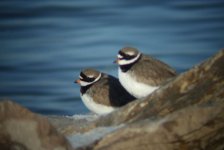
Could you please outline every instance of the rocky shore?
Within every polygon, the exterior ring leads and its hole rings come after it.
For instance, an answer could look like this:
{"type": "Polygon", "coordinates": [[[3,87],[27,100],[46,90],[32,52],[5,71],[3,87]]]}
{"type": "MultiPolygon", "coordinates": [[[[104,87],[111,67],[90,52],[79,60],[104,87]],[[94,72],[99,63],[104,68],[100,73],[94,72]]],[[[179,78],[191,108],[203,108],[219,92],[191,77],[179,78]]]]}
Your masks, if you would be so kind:
{"type": "Polygon", "coordinates": [[[117,150],[121,149],[138,150],[144,149],[151,150],[170,150],[177,149],[190,150],[195,149],[216,150],[220,150],[224,149],[224,50],[220,50],[218,53],[206,60],[200,64],[181,74],[167,83],[162,87],[147,97],[130,103],[114,112],[105,116],[98,116],[92,115],[79,117],[69,116],[71,117],[55,116],[42,116],[31,112],[25,108],[11,101],[4,101],[0,102],[0,149],[7,149],[31,150],[42,149],[51,150],[80,149],[109,150],[117,150]]]}

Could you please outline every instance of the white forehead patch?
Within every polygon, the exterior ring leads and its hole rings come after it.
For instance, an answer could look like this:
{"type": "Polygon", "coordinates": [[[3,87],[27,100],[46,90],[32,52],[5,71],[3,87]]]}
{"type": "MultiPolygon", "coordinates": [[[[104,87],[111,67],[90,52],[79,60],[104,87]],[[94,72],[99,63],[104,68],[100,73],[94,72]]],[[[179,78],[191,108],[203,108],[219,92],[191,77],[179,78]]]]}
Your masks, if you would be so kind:
{"type": "Polygon", "coordinates": [[[119,53],[117,56],[119,58],[123,58],[123,55],[122,57],[119,53]]]}

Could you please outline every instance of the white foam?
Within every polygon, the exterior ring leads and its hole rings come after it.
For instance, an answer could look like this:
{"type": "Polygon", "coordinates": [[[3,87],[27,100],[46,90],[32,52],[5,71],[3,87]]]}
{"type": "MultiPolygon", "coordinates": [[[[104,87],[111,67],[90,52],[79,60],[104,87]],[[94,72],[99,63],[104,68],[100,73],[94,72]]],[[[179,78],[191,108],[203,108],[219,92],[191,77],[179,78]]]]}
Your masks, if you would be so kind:
{"type": "Polygon", "coordinates": [[[71,144],[73,148],[76,148],[91,144],[92,143],[101,138],[105,136],[105,135],[114,131],[123,126],[121,124],[120,126],[106,127],[100,127],[92,130],[83,134],[80,134],[80,133],[69,136],[67,138],[71,144]]]}
{"type": "Polygon", "coordinates": [[[93,113],[89,113],[87,114],[76,114],[72,116],[68,117],[71,119],[80,120],[92,121],[98,118],[100,116],[98,115],[93,113]]]}

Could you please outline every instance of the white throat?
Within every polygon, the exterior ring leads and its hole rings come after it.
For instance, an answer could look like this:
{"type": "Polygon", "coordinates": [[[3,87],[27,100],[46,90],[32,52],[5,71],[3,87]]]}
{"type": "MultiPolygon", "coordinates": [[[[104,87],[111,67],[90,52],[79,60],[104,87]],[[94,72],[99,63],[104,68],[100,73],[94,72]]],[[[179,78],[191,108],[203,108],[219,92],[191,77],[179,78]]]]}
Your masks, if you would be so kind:
{"type": "MultiPolygon", "coordinates": [[[[134,58],[130,60],[120,59],[119,58],[118,64],[121,65],[127,65],[133,63],[138,60],[141,55],[140,51],[137,56],[134,58]]],[[[118,54],[118,56],[116,57],[121,58],[122,56],[118,54]]]]}
{"type": "Polygon", "coordinates": [[[136,77],[128,71],[126,72],[122,72],[122,71],[119,66],[118,70],[119,68],[118,72],[119,80],[123,87],[132,95],[137,98],[141,98],[145,97],[150,94],[155,90],[160,87],[156,86],[151,86],[141,82],[136,81],[136,77]]]}
{"type": "Polygon", "coordinates": [[[91,82],[87,82],[80,80],[80,85],[83,86],[87,86],[92,84],[98,81],[101,77],[101,75],[102,77],[101,72],[98,77],[93,81],[91,82]]]}

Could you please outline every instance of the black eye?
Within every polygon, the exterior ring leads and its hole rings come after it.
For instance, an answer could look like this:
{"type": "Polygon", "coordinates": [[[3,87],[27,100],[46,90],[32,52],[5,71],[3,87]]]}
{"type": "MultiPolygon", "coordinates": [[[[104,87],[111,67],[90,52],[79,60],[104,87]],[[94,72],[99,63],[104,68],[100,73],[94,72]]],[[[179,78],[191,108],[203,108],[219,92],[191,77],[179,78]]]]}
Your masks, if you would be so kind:
{"type": "Polygon", "coordinates": [[[119,60],[125,59],[126,60],[130,60],[136,57],[133,55],[134,56],[126,54],[121,51],[119,51],[119,54],[124,57],[118,59],[121,59],[119,60]]]}
{"type": "Polygon", "coordinates": [[[80,76],[81,77],[80,80],[87,82],[92,82],[96,79],[94,77],[92,78],[88,77],[83,73],[81,71],[80,76]]]}
{"type": "Polygon", "coordinates": [[[88,78],[90,77],[86,78],[86,81],[88,82],[92,82],[96,79],[94,78],[88,78]]]}
{"type": "Polygon", "coordinates": [[[124,59],[129,60],[133,59],[134,58],[136,57],[134,56],[126,55],[124,58],[124,59]]]}

